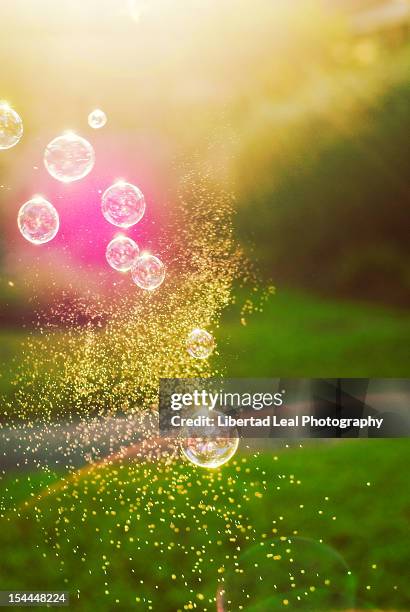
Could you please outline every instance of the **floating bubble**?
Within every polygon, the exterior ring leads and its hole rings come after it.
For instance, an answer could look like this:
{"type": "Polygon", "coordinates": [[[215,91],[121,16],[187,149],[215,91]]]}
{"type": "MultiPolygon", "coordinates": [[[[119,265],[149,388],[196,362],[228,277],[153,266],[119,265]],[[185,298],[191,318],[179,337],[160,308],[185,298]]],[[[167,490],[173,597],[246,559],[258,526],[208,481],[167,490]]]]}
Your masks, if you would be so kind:
{"type": "Polygon", "coordinates": [[[47,146],[44,153],[44,163],[47,170],[52,177],[62,182],[71,182],[79,180],[87,176],[94,166],[95,158],[94,150],[91,144],[85,139],[73,133],[68,132],[52,140],[47,146]]]}
{"type": "Polygon", "coordinates": [[[165,267],[161,260],[152,255],[145,254],[137,258],[134,265],[131,270],[131,274],[134,282],[141,288],[147,290],[153,290],[161,285],[165,277],[165,267]]]}
{"type": "Polygon", "coordinates": [[[110,266],[116,270],[123,272],[130,270],[139,254],[139,249],[135,241],[128,237],[124,236],[117,236],[109,243],[106,249],[106,259],[110,266]]]}
{"type": "Polygon", "coordinates": [[[94,129],[98,129],[102,127],[106,124],[107,120],[107,116],[106,116],[105,112],[100,109],[94,109],[88,116],[88,123],[90,127],[94,129]]]}
{"type": "Polygon", "coordinates": [[[192,415],[192,419],[200,415],[207,415],[212,417],[214,425],[208,426],[203,426],[187,427],[182,430],[181,450],[184,456],[192,463],[197,466],[205,468],[216,468],[226,463],[233,457],[237,450],[239,445],[239,437],[236,429],[226,426],[219,426],[217,423],[217,417],[222,414],[214,410],[211,413],[207,408],[198,411],[192,415]]]}
{"type": "Polygon", "coordinates": [[[186,458],[195,465],[206,468],[216,468],[229,461],[236,452],[239,444],[239,438],[212,438],[206,437],[204,438],[187,438],[181,444],[181,449],[186,458]]]}
{"type": "Polygon", "coordinates": [[[188,353],[193,357],[199,359],[205,359],[210,356],[213,351],[215,346],[215,342],[213,337],[208,331],[198,328],[192,330],[188,336],[186,344],[188,353]]]}
{"type": "Polygon", "coordinates": [[[16,145],[21,139],[23,132],[23,125],[21,117],[6,103],[2,103],[0,106],[0,149],[8,149],[16,145]]]}
{"type": "Polygon", "coordinates": [[[119,180],[107,189],[102,196],[102,212],[107,221],[119,227],[127,228],[137,223],[143,217],[145,210],[145,201],[144,196],[137,186],[119,180]]]}
{"type": "Polygon", "coordinates": [[[17,221],[19,229],[24,238],[34,244],[43,244],[53,239],[57,234],[59,227],[59,216],[57,211],[52,204],[40,196],[36,196],[22,205],[19,211],[17,221]]]}
{"type": "Polygon", "coordinates": [[[341,555],[333,548],[311,539],[298,537],[289,537],[281,539],[266,540],[250,548],[238,558],[235,569],[225,576],[224,583],[220,585],[217,596],[218,608],[222,612],[235,612],[242,609],[257,612],[283,609],[322,612],[341,610],[350,610],[355,608],[355,597],[356,581],[341,555]]]}

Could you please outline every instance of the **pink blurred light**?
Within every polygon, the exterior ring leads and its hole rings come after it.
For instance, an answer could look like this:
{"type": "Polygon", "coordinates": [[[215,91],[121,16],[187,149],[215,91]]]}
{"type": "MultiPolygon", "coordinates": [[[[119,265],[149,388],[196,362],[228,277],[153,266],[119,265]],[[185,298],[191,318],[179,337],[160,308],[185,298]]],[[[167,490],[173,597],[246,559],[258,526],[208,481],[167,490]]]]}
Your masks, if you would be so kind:
{"type": "Polygon", "coordinates": [[[61,183],[49,176],[43,164],[43,151],[49,140],[55,136],[36,138],[35,143],[26,148],[18,158],[18,167],[13,167],[9,176],[10,190],[6,201],[8,226],[7,241],[8,260],[21,259],[29,266],[36,260],[41,262],[47,260],[51,265],[54,258],[59,266],[71,267],[71,272],[105,272],[110,276],[119,274],[109,268],[105,258],[105,249],[110,240],[119,233],[132,237],[143,250],[155,251],[159,236],[167,221],[167,207],[165,203],[170,186],[166,145],[158,139],[125,134],[108,133],[91,135],[87,132],[80,134],[93,144],[96,156],[95,166],[89,175],[80,181],[69,183],[61,183]],[[147,206],[143,219],[134,226],[125,230],[112,225],[105,220],[101,211],[101,196],[104,190],[120,178],[138,186],[144,194],[147,206]],[[20,206],[35,194],[41,194],[55,206],[60,216],[60,231],[52,241],[42,247],[35,247],[24,240],[17,228],[16,219],[20,206]]]}

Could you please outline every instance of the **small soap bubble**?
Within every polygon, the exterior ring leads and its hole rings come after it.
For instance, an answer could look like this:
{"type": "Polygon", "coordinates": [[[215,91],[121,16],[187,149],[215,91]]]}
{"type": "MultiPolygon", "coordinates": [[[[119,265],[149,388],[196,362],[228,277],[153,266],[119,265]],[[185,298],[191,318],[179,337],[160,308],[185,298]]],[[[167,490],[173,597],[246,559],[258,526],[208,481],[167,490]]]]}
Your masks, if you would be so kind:
{"type": "Polygon", "coordinates": [[[239,445],[238,431],[234,428],[222,425],[218,425],[218,416],[223,417],[222,413],[214,410],[212,411],[201,409],[192,415],[192,419],[200,415],[207,415],[213,420],[213,424],[206,426],[196,425],[191,427],[187,427],[182,430],[183,437],[180,444],[180,447],[183,454],[190,462],[197,466],[205,468],[216,468],[226,463],[233,457],[237,450],[239,445]]]}
{"type": "Polygon", "coordinates": [[[94,129],[98,129],[104,127],[107,121],[107,117],[105,113],[105,112],[100,109],[94,109],[88,116],[88,123],[90,127],[94,129]]]}
{"type": "Polygon", "coordinates": [[[23,125],[21,117],[6,103],[2,103],[0,106],[0,149],[8,149],[16,145],[21,139],[23,132],[23,125]]]}
{"type": "Polygon", "coordinates": [[[143,217],[145,210],[145,201],[144,196],[138,187],[129,183],[119,181],[106,189],[102,196],[102,212],[107,221],[119,227],[127,228],[137,223],[143,217]]]}
{"type": "Polygon", "coordinates": [[[95,158],[94,150],[91,144],[85,139],[71,132],[68,132],[52,140],[47,146],[44,153],[44,163],[47,170],[51,176],[57,180],[66,183],[79,180],[87,176],[94,166],[95,158]]]}
{"type": "Polygon", "coordinates": [[[131,270],[132,280],[141,288],[147,290],[153,290],[161,285],[165,277],[165,267],[161,260],[152,255],[145,254],[137,258],[134,265],[131,270]]]}
{"type": "Polygon", "coordinates": [[[24,238],[34,244],[43,244],[53,239],[57,234],[59,227],[59,216],[57,211],[52,204],[40,196],[36,196],[22,205],[19,211],[17,221],[19,229],[24,238]]]}
{"type": "Polygon", "coordinates": [[[199,328],[195,328],[197,329],[192,330],[188,336],[186,344],[188,353],[193,357],[197,359],[205,359],[210,356],[213,351],[215,347],[215,342],[213,336],[207,331],[199,328]]]}
{"type": "Polygon", "coordinates": [[[106,257],[107,261],[112,268],[118,271],[125,272],[131,269],[139,253],[139,249],[135,241],[128,237],[119,235],[115,237],[108,245],[106,249],[106,257]]]}

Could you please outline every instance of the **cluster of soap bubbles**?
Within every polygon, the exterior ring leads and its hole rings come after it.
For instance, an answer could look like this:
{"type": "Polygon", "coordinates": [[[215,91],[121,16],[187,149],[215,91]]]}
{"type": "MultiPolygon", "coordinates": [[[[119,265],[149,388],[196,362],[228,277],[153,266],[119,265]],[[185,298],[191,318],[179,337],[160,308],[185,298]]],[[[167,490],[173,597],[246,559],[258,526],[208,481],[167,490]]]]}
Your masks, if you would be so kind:
{"type": "MultiPolygon", "coordinates": [[[[44,150],[44,165],[49,174],[55,179],[64,183],[68,183],[82,179],[90,173],[95,163],[95,154],[92,145],[84,138],[72,132],[67,132],[50,141],[44,150]]],[[[36,196],[22,205],[18,213],[18,227],[24,238],[33,244],[39,245],[50,241],[56,236],[59,229],[59,214],[53,205],[41,196],[36,196]]]]}
{"type": "MultiPolygon", "coordinates": [[[[55,179],[63,183],[69,183],[83,179],[92,171],[95,163],[95,153],[92,144],[82,136],[70,131],[58,136],[50,141],[44,150],[44,165],[48,173],[55,179]]],[[[115,236],[106,247],[106,259],[110,267],[119,272],[129,272],[134,283],[140,288],[146,291],[154,291],[164,282],[166,272],[164,264],[158,257],[146,252],[141,253],[138,244],[130,237],[121,234],[115,236]]],[[[119,228],[127,229],[138,223],[144,217],[146,206],[144,195],[136,185],[120,180],[108,187],[103,193],[101,199],[101,210],[104,217],[109,223],[119,228]]],[[[22,205],[18,213],[17,221],[18,227],[23,237],[32,244],[41,245],[50,241],[58,234],[60,223],[59,214],[55,207],[42,196],[36,195],[22,205]]],[[[236,451],[239,440],[215,436],[200,438],[188,438],[182,449],[183,453],[192,463],[206,467],[215,467],[229,460],[236,451]]],[[[0,104],[0,149],[7,149],[18,143],[23,133],[23,124],[20,116],[6,104],[0,104]]],[[[196,328],[189,333],[186,342],[186,349],[191,357],[198,360],[205,360],[211,355],[215,346],[214,338],[207,330],[196,328]]],[[[107,123],[107,115],[100,109],[95,109],[88,115],[88,123],[91,128],[99,129],[107,123]]]]}
{"type": "MultiPolygon", "coordinates": [[[[106,248],[106,259],[111,267],[121,272],[130,271],[132,279],[136,285],[145,290],[152,291],[161,285],[165,277],[165,266],[159,258],[147,253],[139,254],[139,247],[131,238],[121,235],[114,238],[106,248]]],[[[130,228],[139,222],[144,215],[146,206],[144,195],[138,187],[130,183],[118,180],[103,193],[101,201],[102,213],[106,220],[113,225],[123,228],[130,228]]]]}
{"type": "Polygon", "coordinates": [[[131,277],[136,285],[145,290],[153,290],[159,287],[162,283],[165,277],[165,267],[162,261],[158,258],[145,252],[139,256],[139,248],[135,241],[126,236],[120,235],[114,238],[108,245],[106,251],[106,257],[107,261],[112,268],[118,271],[125,272],[131,271],[131,277]]]}
{"type": "MultiPolygon", "coordinates": [[[[82,179],[90,173],[95,163],[95,154],[92,145],[84,138],[72,132],[67,132],[50,141],[44,151],[44,165],[49,174],[58,181],[68,183],[82,179]]],[[[59,229],[59,216],[57,211],[51,203],[41,196],[35,196],[22,205],[18,212],[17,221],[18,227],[24,238],[33,244],[45,244],[55,237],[59,229]]],[[[0,103],[0,149],[8,149],[16,145],[20,140],[23,134],[23,123],[19,114],[6,103],[0,103]]],[[[105,124],[106,118],[104,112],[97,110],[89,115],[89,123],[94,122],[93,127],[100,127],[105,124]]]]}
{"type": "MultiPolygon", "coordinates": [[[[44,153],[44,165],[51,176],[57,180],[67,183],[79,180],[87,176],[94,166],[95,154],[92,145],[85,139],[71,132],[68,132],[53,139],[47,146],[44,153]]],[[[20,207],[17,219],[18,228],[25,239],[34,244],[38,245],[47,243],[56,236],[60,225],[58,212],[51,203],[41,196],[35,196],[20,207]]],[[[8,125],[0,111],[0,134],[5,134],[3,125],[8,125]]],[[[21,120],[15,112],[9,109],[9,113],[13,113],[18,118],[20,123],[15,123],[15,131],[20,124],[19,134],[23,133],[21,120]]],[[[14,144],[18,143],[17,133],[14,134],[14,144]]],[[[8,142],[11,142],[10,132],[8,142]]]]}
{"type": "MultiPolygon", "coordinates": [[[[95,165],[95,152],[90,142],[73,132],[67,132],[50,141],[44,151],[44,165],[51,176],[60,182],[68,183],[80,180],[87,176],[95,165]]],[[[137,286],[145,290],[154,290],[161,285],[165,277],[165,266],[159,258],[147,253],[140,254],[139,248],[135,241],[126,236],[118,235],[111,240],[106,249],[106,258],[109,265],[118,272],[131,272],[132,279],[137,286]]],[[[105,190],[101,199],[102,214],[109,223],[121,228],[130,228],[141,220],[144,215],[146,206],[144,195],[138,187],[125,181],[118,181],[105,190]]],[[[36,196],[21,206],[18,215],[18,226],[24,238],[34,244],[43,244],[53,239],[59,230],[59,215],[54,206],[41,196],[36,196]]],[[[23,124],[19,115],[5,103],[0,108],[0,149],[7,149],[18,143],[23,133],[23,124]]],[[[214,349],[214,339],[210,333],[202,329],[194,329],[187,338],[187,349],[189,354],[196,359],[207,359],[214,349]]],[[[106,114],[100,109],[95,109],[88,115],[88,125],[97,130],[107,123],[106,114]]]]}
{"type": "MultiPolygon", "coordinates": [[[[67,132],[50,141],[44,150],[44,165],[49,174],[55,179],[64,183],[69,183],[83,179],[91,172],[95,163],[95,153],[93,147],[89,141],[73,132],[67,132]]],[[[131,275],[134,282],[142,289],[151,290],[158,288],[165,278],[165,266],[159,258],[146,253],[139,256],[139,247],[130,237],[116,235],[106,248],[106,260],[113,269],[122,272],[132,271],[131,275]]],[[[125,181],[118,181],[105,190],[101,199],[102,214],[109,223],[122,228],[132,227],[142,219],[146,207],[144,195],[138,187],[125,181]]],[[[55,237],[59,229],[59,215],[54,206],[41,196],[35,196],[20,207],[17,221],[20,232],[26,240],[37,245],[47,243],[55,237]]],[[[0,104],[0,149],[7,149],[18,143],[23,133],[23,124],[19,115],[6,104],[0,104]]],[[[106,114],[100,109],[95,109],[88,115],[88,125],[97,130],[107,123],[106,114]]]]}

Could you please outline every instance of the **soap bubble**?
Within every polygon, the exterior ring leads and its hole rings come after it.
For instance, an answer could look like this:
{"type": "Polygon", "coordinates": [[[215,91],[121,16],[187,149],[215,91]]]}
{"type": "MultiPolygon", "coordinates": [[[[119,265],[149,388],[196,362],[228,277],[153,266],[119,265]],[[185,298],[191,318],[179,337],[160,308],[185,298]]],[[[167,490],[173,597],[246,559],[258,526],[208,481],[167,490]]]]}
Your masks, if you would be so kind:
{"type": "Polygon", "coordinates": [[[181,444],[181,449],[185,457],[192,463],[200,467],[209,468],[216,468],[229,461],[236,452],[239,444],[239,438],[221,438],[206,437],[202,438],[185,438],[181,444]]]}
{"type": "Polygon", "coordinates": [[[226,463],[233,457],[237,450],[239,445],[239,437],[235,428],[216,424],[218,416],[222,414],[214,410],[210,412],[208,408],[199,410],[191,415],[190,418],[206,414],[212,418],[214,424],[210,426],[195,426],[183,428],[182,433],[183,438],[180,444],[181,450],[184,456],[192,463],[197,466],[207,468],[216,468],[226,463]]]}
{"type": "Polygon", "coordinates": [[[213,337],[210,333],[205,330],[198,328],[192,330],[188,336],[186,344],[188,353],[193,357],[199,359],[206,359],[213,351],[215,346],[215,342],[213,337]]]}
{"type": "Polygon", "coordinates": [[[307,538],[290,536],[282,539],[265,540],[257,545],[251,547],[238,558],[235,569],[227,573],[217,593],[218,608],[223,612],[235,612],[242,609],[257,612],[282,609],[324,612],[331,610],[351,610],[355,608],[355,599],[356,581],[343,558],[336,550],[317,541],[307,538]]]}
{"type": "Polygon", "coordinates": [[[106,259],[110,266],[116,270],[124,272],[130,270],[136,259],[138,257],[139,251],[138,245],[131,238],[124,236],[116,236],[108,245],[106,249],[106,259]]]}
{"type": "Polygon", "coordinates": [[[165,277],[165,267],[161,260],[152,255],[145,254],[137,258],[134,265],[131,270],[131,274],[134,282],[141,288],[147,290],[153,290],[161,285],[165,277]]]}
{"type": "Polygon", "coordinates": [[[5,102],[0,105],[0,149],[8,149],[16,145],[21,139],[23,132],[23,125],[22,120],[18,113],[11,108],[5,102]]]}
{"type": "Polygon", "coordinates": [[[68,132],[52,140],[47,146],[44,153],[44,163],[47,170],[52,177],[62,182],[70,182],[82,179],[92,170],[95,160],[95,154],[92,145],[85,139],[73,133],[68,132]]]}
{"type": "Polygon", "coordinates": [[[102,127],[106,124],[107,120],[107,116],[106,116],[105,112],[100,109],[94,109],[88,116],[88,123],[90,127],[94,129],[98,129],[102,127]]]}
{"type": "Polygon", "coordinates": [[[40,196],[36,196],[22,205],[19,211],[17,221],[19,229],[24,238],[34,244],[43,244],[53,239],[57,234],[59,227],[59,216],[57,211],[52,204],[40,196]]]}
{"type": "Polygon", "coordinates": [[[107,221],[119,227],[127,228],[137,223],[143,217],[145,210],[145,200],[141,191],[134,185],[121,181],[119,181],[108,188],[102,195],[102,212],[107,221]]]}

